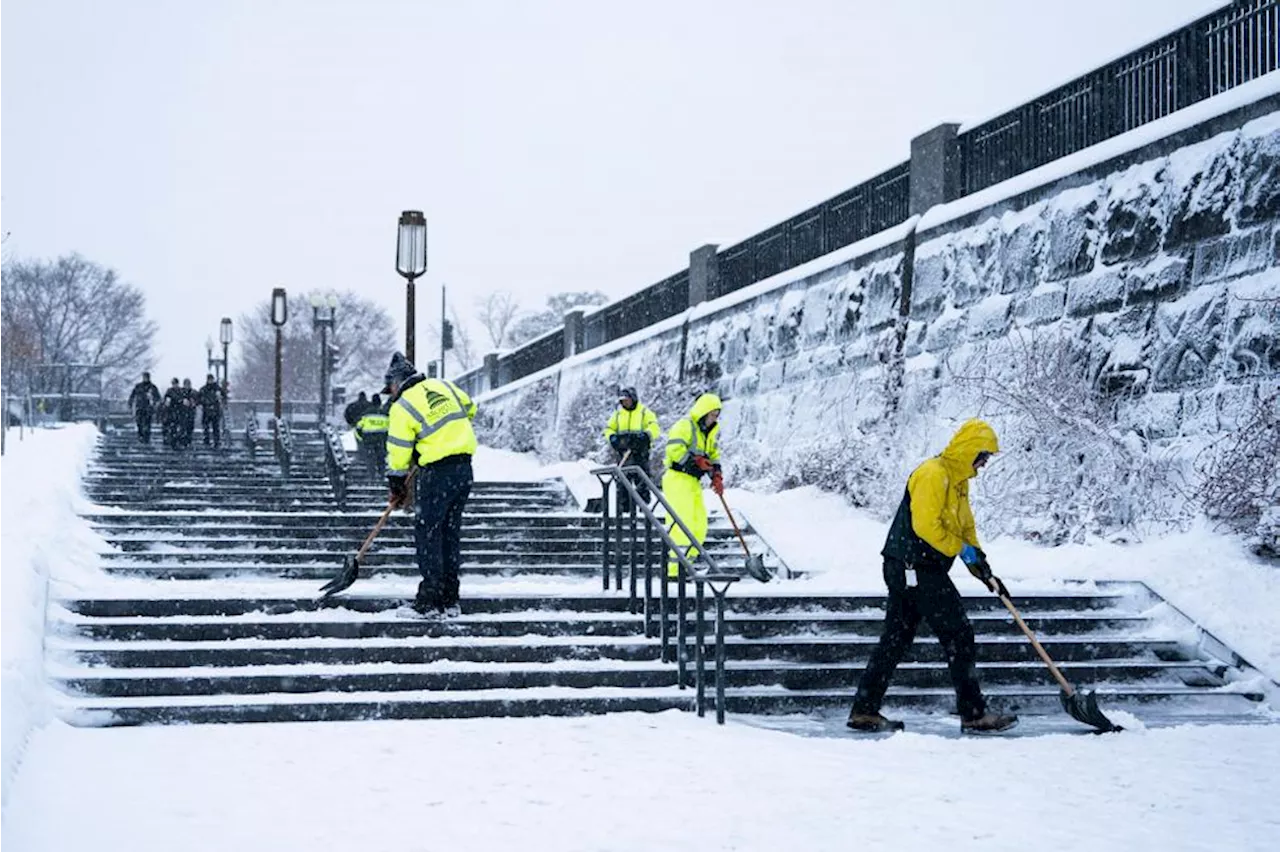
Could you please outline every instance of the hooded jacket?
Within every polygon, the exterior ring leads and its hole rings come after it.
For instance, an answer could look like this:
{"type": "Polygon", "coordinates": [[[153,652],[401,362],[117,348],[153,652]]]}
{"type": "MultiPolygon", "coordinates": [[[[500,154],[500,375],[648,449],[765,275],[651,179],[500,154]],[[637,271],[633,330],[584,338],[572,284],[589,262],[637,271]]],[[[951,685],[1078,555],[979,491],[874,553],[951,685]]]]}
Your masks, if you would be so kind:
{"type": "Polygon", "coordinates": [[[902,561],[912,567],[949,570],[955,557],[966,543],[979,547],[975,524],[968,497],[968,482],[976,473],[972,463],[980,452],[998,453],[998,438],[991,426],[984,421],[973,419],[962,424],[941,454],[925,461],[910,475],[904,495],[891,526],[881,555],[902,561]]]}
{"type": "Polygon", "coordinates": [[[704,472],[698,469],[693,456],[706,456],[713,465],[719,466],[720,455],[718,445],[720,426],[718,420],[709,430],[703,431],[698,422],[711,411],[723,408],[721,401],[715,394],[703,394],[698,397],[687,416],[673,424],[669,432],[665,450],[664,461],[667,468],[699,478],[704,472]]]}

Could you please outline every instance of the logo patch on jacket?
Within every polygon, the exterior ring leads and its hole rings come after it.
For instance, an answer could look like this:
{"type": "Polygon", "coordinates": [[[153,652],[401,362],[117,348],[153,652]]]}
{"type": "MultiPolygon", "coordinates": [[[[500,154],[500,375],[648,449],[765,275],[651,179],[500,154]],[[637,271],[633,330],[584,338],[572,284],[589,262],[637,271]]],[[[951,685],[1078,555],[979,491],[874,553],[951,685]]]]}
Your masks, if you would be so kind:
{"type": "Polygon", "coordinates": [[[449,397],[432,390],[426,390],[426,397],[429,409],[433,414],[442,406],[448,407],[450,401],[449,397]]]}

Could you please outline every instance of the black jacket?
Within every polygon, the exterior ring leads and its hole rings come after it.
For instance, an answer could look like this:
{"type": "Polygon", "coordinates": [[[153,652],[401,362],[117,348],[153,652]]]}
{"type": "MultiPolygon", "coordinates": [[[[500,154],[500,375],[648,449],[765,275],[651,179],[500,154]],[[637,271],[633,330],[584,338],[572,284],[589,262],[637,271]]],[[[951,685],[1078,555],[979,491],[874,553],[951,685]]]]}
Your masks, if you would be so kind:
{"type": "Polygon", "coordinates": [[[216,383],[208,382],[197,391],[197,404],[201,406],[206,416],[214,416],[220,414],[221,402],[221,389],[216,383]]]}
{"type": "Polygon", "coordinates": [[[147,411],[156,406],[160,403],[160,394],[156,385],[149,381],[141,381],[134,386],[128,400],[128,405],[138,411],[147,411]]]}

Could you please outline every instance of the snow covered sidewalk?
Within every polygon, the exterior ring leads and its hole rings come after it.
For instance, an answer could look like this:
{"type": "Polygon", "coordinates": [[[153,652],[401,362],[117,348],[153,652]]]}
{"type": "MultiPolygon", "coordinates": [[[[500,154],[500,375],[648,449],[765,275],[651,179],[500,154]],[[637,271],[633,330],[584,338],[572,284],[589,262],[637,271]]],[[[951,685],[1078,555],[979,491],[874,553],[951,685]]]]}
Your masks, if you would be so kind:
{"type": "Polygon", "coordinates": [[[1275,793],[1280,754],[1280,727],[1188,727],[1099,736],[1086,735],[974,740],[903,734],[880,740],[805,738],[733,722],[722,728],[686,713],[602,717],[100,729],[73,729],[57,723],[36,735],[4,822],[4,843],[9,850],[331,850],[710,850],[1163,849],[1261,850],[1274,848],[1280,829],[1275,793]]]}

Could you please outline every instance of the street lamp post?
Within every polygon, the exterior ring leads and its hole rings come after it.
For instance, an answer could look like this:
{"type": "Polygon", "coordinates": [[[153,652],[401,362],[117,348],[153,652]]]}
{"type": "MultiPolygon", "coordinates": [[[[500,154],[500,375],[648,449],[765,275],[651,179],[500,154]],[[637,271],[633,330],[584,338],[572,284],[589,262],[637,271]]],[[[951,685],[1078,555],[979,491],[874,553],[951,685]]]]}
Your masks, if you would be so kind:
{"type": "Polygon", "coordinates": [[[446,317],[446,287],[443,281],[441,284],[441,353],[439,377],[445,379],[446,351],[451,345],[451,330],[450,325],[446,317]]]}
{"type": "Polygon", "coordinates": [[[411,364],[415,360],[415,279],[425,273],[427,265],[427,223],[422,211],[403,211],[400,215],[398,226],[396,265],[397,272],[406,279],[406,336],[405,355],[411,364]]]}
{"type": "Polygon", "coordinates": [[[287,320],[288,312],[287,297],[285,288],[276,287],[272,290],[271,311],[271,321],[276,330],[275,347],[274,416],[278,424],[282,416],[282,329],[287,320]]]}
{"type": "Polygon", "coordinates": [[[323,424],[328,401],[328,393],[330,354],[327,334],[334,326],[336,316],[337,298],[332,294],[325,298],[315,293],[311,300],[313,311],[313,327],[319,330],[321,336],[320,357],[320,392],[318,414],[318,422],[323,424]]]}
{"type": "Polygon", "coordinates": [[[222,377],[223,387],[223,395],[226,396],[229,379],[229,363],[228,356],[229,346],[232,341],[232,320],[228,317],[222,317],[220,325],[220,340],[223,350],[223,373],[222,377]]]}

